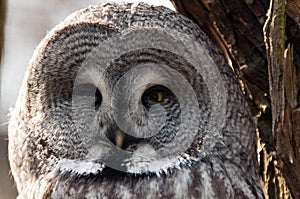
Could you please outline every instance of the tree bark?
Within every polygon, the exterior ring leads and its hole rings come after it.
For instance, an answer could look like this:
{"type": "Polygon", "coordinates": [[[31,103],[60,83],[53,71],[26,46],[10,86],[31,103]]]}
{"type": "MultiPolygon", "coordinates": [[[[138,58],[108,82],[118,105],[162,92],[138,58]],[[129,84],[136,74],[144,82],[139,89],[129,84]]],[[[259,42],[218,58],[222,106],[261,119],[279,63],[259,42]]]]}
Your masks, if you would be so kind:
{"type": "Polygon", "coordinates": [[[299,106],[300,102],[299,96],[300,74],[300,2],[296,0],[274,0],[268,1],[246,0],[241,1],[233,0],[171,0],[177,11],[195,21],[200,27],[220,49],[237,76],[254,116],[258,119],[258,156],[260,175],[266,198],[300,198],[300,110],[299,106]]]}
{"type": "Polygon", "coordinates": [[[293,49],[289,44],[286,49],[286,37],[285,32],[286,24],[286,18],[285,14],[286,4],[286,0],[271,0],[268,16],[264,27],[265,41],[267,51],[269,78],[271,104],[272,122],[272,136],[274,137],[276,144],[276,153],[278,156],[278,168],[282,173],[285,180],[294,198],[300,198],[300,160],[296,155],[300,155],[299,151],[299,133],[295,128],[298,123],[293,123],[299,114],[297,107],[297,101],[296,76],[293,63],[293,49]]]}

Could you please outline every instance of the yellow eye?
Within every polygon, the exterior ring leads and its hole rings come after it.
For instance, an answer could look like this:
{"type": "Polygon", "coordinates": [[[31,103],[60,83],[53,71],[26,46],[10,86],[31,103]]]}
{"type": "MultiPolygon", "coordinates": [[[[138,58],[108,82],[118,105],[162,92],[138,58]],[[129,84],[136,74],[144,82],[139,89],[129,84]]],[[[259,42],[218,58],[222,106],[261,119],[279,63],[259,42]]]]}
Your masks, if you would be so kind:
{"type": "Polygon", "coordinates": [[[152,93],[148,96],[148,100],[152,101],[153,102],[162,102],[164,98],[164,93],[159,91],[158,92],[154,92],[152,93]]]}
{"type": "Polygon", "coordinates": [[[161,92],[157,92],[157,102],[162,102],[163,100],[163,93],[161,92]]]}
{"type": "Polygon", "coordinates": [[[166,104],[164,103],[169,103],[170,99],[170,97],[173,98],[174,94],[167,88],[161,85],[156,85],[147,89],[143,94],[141,98],[142,104],[147,108],[151,107],[151,106],[159,103],[166,104]]]}

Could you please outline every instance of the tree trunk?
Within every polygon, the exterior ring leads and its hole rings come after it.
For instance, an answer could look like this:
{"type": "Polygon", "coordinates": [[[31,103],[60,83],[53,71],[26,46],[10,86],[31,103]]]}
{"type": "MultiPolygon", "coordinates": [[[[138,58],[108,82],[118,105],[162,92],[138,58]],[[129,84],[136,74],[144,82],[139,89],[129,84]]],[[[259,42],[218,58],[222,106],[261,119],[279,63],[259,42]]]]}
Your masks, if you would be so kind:
{"type": "Polygon", "coordinates": [[[300,1],[294,0],[274,0],[268,1],[246,0],[241,1],[233,0],[171,0],[177,11],[194,20],[220,49],[233,69],[240,82],[253,114],[258,119],[258,156],[260,175],[266,198],[300,198],[300,110],[299,106],[300,70],[300,1]]]}

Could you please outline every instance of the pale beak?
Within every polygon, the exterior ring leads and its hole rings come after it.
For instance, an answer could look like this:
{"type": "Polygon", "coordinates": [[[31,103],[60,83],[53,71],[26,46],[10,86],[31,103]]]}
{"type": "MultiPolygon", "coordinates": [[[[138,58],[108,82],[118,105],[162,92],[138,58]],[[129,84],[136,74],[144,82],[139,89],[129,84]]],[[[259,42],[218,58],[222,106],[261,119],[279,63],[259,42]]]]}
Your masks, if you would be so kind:
{"type": "Polygon", "coordinates": [[[122,148],[123,143],[124,139],[124,133],[122,131],[118,130],[115,134],[115,142],[117,147],[122,148]]]}

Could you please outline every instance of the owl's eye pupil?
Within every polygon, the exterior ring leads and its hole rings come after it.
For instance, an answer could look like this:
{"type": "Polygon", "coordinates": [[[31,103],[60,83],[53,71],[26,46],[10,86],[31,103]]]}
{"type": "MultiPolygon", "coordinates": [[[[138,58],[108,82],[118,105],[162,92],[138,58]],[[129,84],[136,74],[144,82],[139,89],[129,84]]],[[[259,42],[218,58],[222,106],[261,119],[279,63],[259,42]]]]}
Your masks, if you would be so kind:
{"type": "Polygon", "coordinates": [[[100,106],[102,102],[102,96],[99,90],[100,89],[96,89],[95,98],[95,107],[97,110],[100,106]]]}

